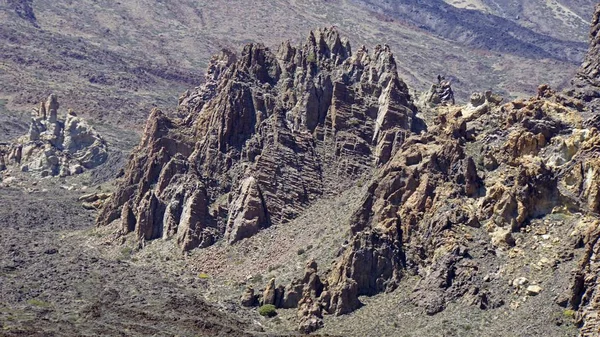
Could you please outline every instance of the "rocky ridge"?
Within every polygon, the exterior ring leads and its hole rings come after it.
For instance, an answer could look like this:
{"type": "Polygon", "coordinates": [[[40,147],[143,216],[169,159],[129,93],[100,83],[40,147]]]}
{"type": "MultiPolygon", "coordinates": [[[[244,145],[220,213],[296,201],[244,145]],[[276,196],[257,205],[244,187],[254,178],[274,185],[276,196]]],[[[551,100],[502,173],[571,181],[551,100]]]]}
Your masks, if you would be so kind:
{"type": "MultiPolygon", "coordinates": [[[[232,244],[250,237],[267,227],[285,224],[325,196],[337,194],[360,177],[368,177],[369,183],[348,227],[347,242],[333,266],[322,274],[312,260],[307,264],[304,276],[284,286],[272,280],[260,294],[249,288],[243,298],[243,305],[272,304],[281,308],[298,308],[299,329],[306,333],[322,327],[324,314],[346,315],[362,306],[359,297],[394,291],[406,276],[420,278],[411,301],[431,316],[445,309],[448,303],[456,301],[485,310],[507,305],[505,291],[490,291],[489,282],[533,297],[544,291],[545,284],[532,284],[520,279],[492,257],[521,252],[537,219],[555,220],[561,234],[551,245],[576,250],[585,247],[571,286],[556,296],[556,304],[572,309],[584,337],[598,332],[597,251],[599,198],[596,149],[600,138],[593,119],[594,105],[575,91],[563,94],[541,85],[536,97],[501,104],[502,100],[489,92],[474,94],[468,106],[416,107],[398,74],[393,56],[386,46],[377,46],[371,54],[363,47],[355,53],[333,28],[312,32],[304,45],[282,44],[276,53],[258,44],[247,45],[240,56],[225,50],[212,59],[204,85],[181,96],[176,118],[153,110],[138,148],[132,156],[119,188],[98,217],[98,225],[117,227],[119,236],[133,232],[142,247],[147,240],[175,238],[182,251],[210,246],[220,239],[232,244]],[[474,241],[471,230],[481,239],[474,241]]],[[[593,90],[595,74],[585,62],[575,84],[584,77],[593,90]]],[[[596,62],[596,30],[594,25],[588,62],[596,62]]],[[[555,265],[568,264],[575,256],[556,252],[555,265]]]]}
{"type": "Polygon", "coordinates": [[[225,51],[212,59],[205,85],[181,97],[178,112],[185,118],[170,118],[158,110],[152,112],[136,156],[131,159],[120,189],[110,204],[99,217],[99,225],[107,225],[120,218],[124,233],[135,231],[140,239],[147,240],[175,236],[183,250],[208,246],[223,237],[232,243],[253,235],[262,228],[287,222],[298,216],[303,209],[322,196],[339,192],[351,181],[367,172],[378,163],[386,162],[408,133],[421,127],[406,86],[398,77],[394,59],[388,47],[378,46],[371,54],[363,47],[354,56],[347,41],[342,39],[335,30],[325,29],[310,34],[305,44],[295,48],[288,42],[281,45],[276,54],[264,46],[255,44],[246,46],[240,57],[225,51]]]}
{"type": "Polygon", "coordinates": [[[103,138],[84,120],[76,115],[73,111],[69,110],[65,119],[59,119],[58,112],[60,106],[56,95],[50,95],[45,103],[40,103],[39,108],[34,109],[29,127],[28,134],[19,138],[15,141],[0,147],[0,171],[10,168],[34,173],[42,177],[51,176],[66,176],[80,174],[87,170],[93,169],[104,163],[108,157],[107,145],[103,138]]]}

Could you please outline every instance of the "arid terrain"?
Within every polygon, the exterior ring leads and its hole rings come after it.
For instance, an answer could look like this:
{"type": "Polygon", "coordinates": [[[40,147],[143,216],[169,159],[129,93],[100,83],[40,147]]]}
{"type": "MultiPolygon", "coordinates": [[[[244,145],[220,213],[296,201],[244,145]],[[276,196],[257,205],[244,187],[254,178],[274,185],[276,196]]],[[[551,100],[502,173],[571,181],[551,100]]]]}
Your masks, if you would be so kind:
{"type": "Polygon", "coordinates": [[[411,1],[400,1],[398,7],[390,8],[384,2],[344,1],[240,1],[234,7],[222,2],[166,1],[158,3],[143,1],[53,1],[7,0],[0,3],[1,28],[0,98],[7,100],[6,106],[12,111],[29,113],[29,106],[54,91],[64,103],[78,112],[93,116],[95,123],[139,129],[152,106],[166,108],[175,105],[180,94],[187,89],[201,84],[204,71],[211,56],[223,48],[237,49],[247,42],[260,42],[273,47],[288,39],[299,41],[315,27],[335,26],[356,45],[388,44],[395,52],[402,77],[415,90],[425,90],[439,73],[454,78],[457,93],[464,102],[473,91],[491,88],[509,95],[522,97],[533,94],[538,83],[560,84],[574,73],[585,51],[587,30],[593,3],[589,1],[562,1],[554,6],[528,2],[515,9],[514,1],[486,3],[484,14],[450,6],[440,0],[424,6],[411,1]],[[511,15],[521,15],[523,19],[515,22],[511,15]],[[533,12],[545,14],[536,17],[533,12]]]}
{"type": "Polygon", "coordinates": [[[0,265],[0,336],[508,336],[600,336],[599,248],[600,201],[599,144],[600,5],[590,1],[338,1],[241,1],[237,3],[193,1],[80,1],[8,0],[0,2],[0,265]]]}

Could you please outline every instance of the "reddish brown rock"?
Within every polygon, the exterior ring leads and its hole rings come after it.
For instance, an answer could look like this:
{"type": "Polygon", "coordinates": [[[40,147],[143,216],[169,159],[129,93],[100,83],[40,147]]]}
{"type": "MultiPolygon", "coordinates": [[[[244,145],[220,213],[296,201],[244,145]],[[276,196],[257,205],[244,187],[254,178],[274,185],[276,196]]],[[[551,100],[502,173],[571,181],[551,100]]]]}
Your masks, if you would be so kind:
{"type": "Polygon", "coordinates": [[[205,85],[181,96],[177,114],[183,118],[169,117],[157,110],[151,113],[140,144],[132,156],[118,190],[98,218],[98,225],[108,225],[121,215],[123,206],[130,200],[137,228],[146,240],[177,235],[179,244],[185,250],[207,245],[224,236],[231,243],[250,237],[263,228],[291,221],[323,195],[341,192],[348,184],[368,170],[387,161],[398,149],[408,134],[423,127],[418,119],[406,86],[398,76],[394,58],[387,46],[377,46],[371,54],[364,48],[353,54],[347,41],[341,38],[335,29],[322,29],[311,33],[305,43],[297,47],[283,43],[275,54],[259,43],[245,46],[240,56],[224,51],[212,59],[207,72],[205,85]],[[202,182],[197,196],[186,195],[178,186],[202,182]],[[189,202],[200,208],[199,214],[188,214],[183,210],[189,202]],[[151,206],[156,208],[150,213],[146,208],[151,206]],[[322,165],[327,162],[336,162],[336,165],[322,165]]]}

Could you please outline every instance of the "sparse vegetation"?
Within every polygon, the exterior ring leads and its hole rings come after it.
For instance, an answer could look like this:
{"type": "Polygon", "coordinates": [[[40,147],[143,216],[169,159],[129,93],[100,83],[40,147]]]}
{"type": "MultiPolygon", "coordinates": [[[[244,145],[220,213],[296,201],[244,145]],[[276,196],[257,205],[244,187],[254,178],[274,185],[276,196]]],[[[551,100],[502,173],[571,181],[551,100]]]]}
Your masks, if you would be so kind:
{"type": "MultiPolygon", "coordinates": [[[[474,138],[452,132],[454,115],[448,110],[449,124],[411,137],[383,169],[376,167],[375,137],[365,137],[381,125],[381,132],[396,132],[395,112],[410,114],[410,110],[376,110],[379,101],[408,100],[362,82],[354,88],[342,86],[363,72],[357,58],[325,60],[330,53],[305,51],[306,65],[283,67],[283,61],[266,69],[271,80],[280,72],[287,85],[302,88],[278,104],[280,82],[255,87],[264,71],[249,73],[249,92],[260,94],[254,102],[272,103],[283,112],[300,107],[303,99],[318,100],[319,119],[330,90],[343,105],[331,105],[337,115],[312,134],[291,129],[290,143],[270,142],[270,134],[289,114],[260,129],[265,131],[247,142],[233,129],[232,153],[208,158],[240,159],[240,166],[225,164],[217,168],[234,167],[228,178],[196,172],[204,155],[189,156],[205,125],[202,116],[192,124],[202,126],[176,134],[180,121],[169,127],[168,144],[185,150],[184,158],[167,156],[184,186],[154,193],[156,178],[136,184],[136,191],[152,186],[149,202],[159,198],[159,206],[146,213],[154,220],[178,199],[185,209],[167,214],[191,219],[200,214],[202,222],[178,231],[173,239],[137,246],[135,233],[117,237],[113,226],[97,227],[88,235],[93,213],[81,215],[80,205],[73,206],[77,191],[59,189],[60,185],[77,187],[67,179],[81,179],[94,190],[96,180],[113,179],[101,171],[82,178],[47,180],[23,192],[11,187],[2,190],[1,222],[8,224],[2,228],[0,275],[8,272],[0,297],[10,307],[5,312],[0,304],[0,327],[6,329],[14,316],[14,334],[32,335],[34,331],[19,331],[30,324],[41,332],[63,331],[81,335],[108,334],[165,334],[213,336],[225,331],[231,335],[287,335],[300,318],[314,325],[326,313],[324,334],[359,336],[393,336],[507,334],[523,331],[548,337],[570,335],[564,329],[576,330],[572,319],[582,314],[546,303],[567,281],[575,254],[563,259],[563,247],[573,247],[569,233],[586,225],[590,212],[573,215],[573,221],[560,226],[548,225],[548,238],[527,231],[514,233],[519,247],[496,247],[490,230],[462,225],[471,219],[495,225],[496,210],[483,203],[496,187],[516,208],[529,207],[510,198],[523,194],[512,178],[542,173],[542,178],[561,170],[535,170],[543,160],[530,155],[517,166],[505,165],[494,172],[480,167],[472,171],[471,154],[466,151],[457,157],[447,152],[472,145],[481,153],[504,145],[505,136],[524,125],[503,123],[500,132],[486,133],[506,116],[493,110],[470,122],[477,134],[474,138]],[[212,235],[219,241],[233,214],[247,215],[248,226],[289,216],[292,222],[273,225],[261,233],[232,245],[222,240],[207,248],[182,253],[177,247],[184,235],[212,235]],[[276,170],[260,171],[269,156],[254,165],[245,156],[266,144],[295,160],[289,165],[277,160],[276,170]],[[239,192],[248,201],[237,214],[237,181],[249,175],[270,180],[273,171],[282,184],[239,192]],[[510,282],[521,274],[547,287],[540,297],[521,299],[522,289],[513,296],[510,282]],[[275,203],[277,212],[270,212],[271,193],[287,193],[297,182],[302,204],[297,210],[287,196],[275,203]],[[359,298],[362,288],[398,286],[395,292],[359,298]],[[278,303],[287,308],[302,295],[300,311],[257,304],[270,301],[273,288],[278,303]],[[345,160],[333,152],[355,149],[358,160],[345,160]],[[362,308],[347,316],[333,313],[351,307],[360,300],[362,308]],[[337,63],[354,70],[338,82],[337,63]],[[449,173],[464,173],[474,180],[456,182],[449,173]],[[428,316],[424,310],[439,303],[444,311],[428,316]],[[421,154],[422,165],[406,165],[413,162],[411,150],[421,154]],[[561,267],[552,269],[547,262],[537,264],[542,255],[561,267]],[[377,92],[362,105],[362,93],[377,92]],[[277,282],[265,292],[266,281],[273,277],[277,282]],[[297,179],[285,179],[294,170],[300,172],[297,179]],[[325,177],[311,183],[313,171],[325,177]],[[494,310],[480,310],[478,299],[494,310]],[[61,254],[43,252],[58,246],[61,254]],[[318,265],[318,275],[312,271],[314,258],[318,265]],[[308,78],[306,87],[294,79],[308,78]],[[362,170],[367,171],[361,181],[355,181],[362,170]],[[237,320],[246,312],[255,317],[237,320]],[[342,124],[353,131],[343,135],[342,124]],[[373,116],[385,118],[383,127],[373,116]],[[474,195],[462,196],[472,186],[474,195]],[[258,214],[258,222],[252,222],[251,213],[258,214]],[[311,151],[320,157],[310,162],[311,151]],[[71,233],[56,241],[58,233],[71,233]],[[207,207],[212,219],[204,219],[207,207]],[[192,184],[192,176],[203,178],[192,184]]],[[[176,93],[199,82],[209,52],[245,41],[272,45],[326,22],[350,33],[350,39],[371,48],[374,43],[390,42],[401,77],[417,90],[439,72],[455,73],[457,90],[468,92],[501,83],[512,90],[535,90],[532,73],[549,79],[575,65],[550,59],[543,62],[457,45],[450,39],[440,39],[392,17],[376,16],[353,2],[257,2],[246,8],[224,3],[156,3],[143,0],[134,4],[90,6],[87,0],[73,6],[38,0],[36,9],[44,27],[31,29],[11,21],[2,39],[7,40],[0,80],[18,78],[6,86],[21,102],[10,101],[10,110],[36,98],[39,91],[56,90],[86,109],[82,113],[101,117],[107,131],[115,127],[107,140],[129,150],[139,141],[122,122],[146,117],[148,102],[162,108],[177,100],[176,93]],[[30,67],[36,74],[19,78],[30,67]],[[18,42],[28,41],[28,48],[19,48],[18,42]],[[12,30],[18,33],[16,41],[11,41],[12,30]],[[27,67],[18,67],[25,59],[27,67]]],[[[395,76],[376,76],[379,68],[395,68],[391,58],[370,59],[365,70],[391,90],[396,86],[395,76]]],[[[173,173],[147,157],[143,161],[154,176],[173,173]]],[[[131,205],[140,221],[143,205],[131,205]]],[[[118,157],[111,165],[122,167],[126,158],[118,157]]],[[[231,82],[246,89],[243,76],[231,82]]],[[[233,124],[246,124],[233,113],[233,124]]],[[[550,119],[539,122],[539,128],[545,128],[550,119]]],[[[491,207],[503,201],[489,198],[491,207]]],[[[428,12],[425,3],[416,15],[428,12]]],[[[231,67],[242,75],[245,67],[231,67]]],[[[0,99],[0,113],[7,102],[0,99]]]]}
{"type": "Polygon", "coordinates": [[[47,302],[41,300],[35,299],[26,300],[28,301],[26,302],[30,305],[43,308],[47,308],[51,306],[51,304],[47,302]]]}
{"type": "Polygon", "coordinates": [[[261,306],[258,310],[260,315],[266,317],[273,317],[277,315],[276,308],[274,305],[270,304],[268,304],[261,306]]]}
{"type": "Polygon", "coordinates": [[[575,317],[576,312],[574,310],[568,309],[566,310],[564,310],[563,315],[568,318],[570,319],[574,319],[575,317]]]}
{"type": "Polygon", "coordinates": [[[262,275],[258,274],[255,275],[250,278],[251,282],[261,284],[259,283],[263,282],[263,278],[262,275]]]}
{"type": "Polygon", "coordinates": [[[270,265],[268,268],[268,272],[269,272],[273,271],[282,267],[282,266],[278,264],[276,265],[270,265]]]}
{"type": "Polygon", "coordinates": [[[121,260],[125,260],[130,258],[133,252],[133,249],[130,247],[125,247],[120,250],[120,255],[119,259],[121,260]]]}

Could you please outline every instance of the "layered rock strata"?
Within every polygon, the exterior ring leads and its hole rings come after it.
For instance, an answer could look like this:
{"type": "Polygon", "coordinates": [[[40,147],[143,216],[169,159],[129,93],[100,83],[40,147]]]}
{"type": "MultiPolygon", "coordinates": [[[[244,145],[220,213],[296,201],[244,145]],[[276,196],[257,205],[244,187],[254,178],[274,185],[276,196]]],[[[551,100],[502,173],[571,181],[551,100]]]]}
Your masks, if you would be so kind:
{"type": "MultiPolygon", "coordinates": [[[[564,193],[569,195],[578,206],[595,214],[600,213],[600,193],[599,189],[600,177],[598,166],[600,162],[599,145],[600,109],[599,96],[600,88],[600,4],[598,4],[592,20],[592,27],[590,33],[590,48],[585,60],[572,83],[572,89],[569,94],[583,100],[584,118],[583,124],[587,127],[577,131],[571,139],[567,139],[560,143],[561,147],[562,158],[566,157],[572,159],[565,166],[559,186],[564,193]]],[[[572,284],[566,296],[561,298],[560,303],[577,311],[577,321],[581,328],[581,336],[597,336],[600,332],[600,280],[598,276],[600,272],[600,223],[597,219],[586,227],[579,244],[585,247],[583,256],[574,272],[572,284]]]]}
{"type": "Polygon", "coordinates": [[[141,142],[131,159],[119,189],[98,218],[99,225],[108,225],[116,221],[122,224],[123,233],[134,231],[140,240],[176,237],[183,250],[207,246],[223,238],[232,243],[252,236],[263,228],[288,222],[296,218],[304,209],[323,196],[337,193],[354,180],[390,159],[409,134],[422,128],[405,84],[398,75],[394,58],[387,46],[377,46],[371,53],[363,47],[353,54],[347,40],[341,38],[335,29],[323,29],[311,33],[305,43],[299,46],[283,43],[275,53],[260,44],[248,44],[239,55],[224,51],[212,59],[206,75],[206,83],[201,87],[185,93],[180,99],[177,117],[169,117],[158,109],[151,113],[141,142]]]}

